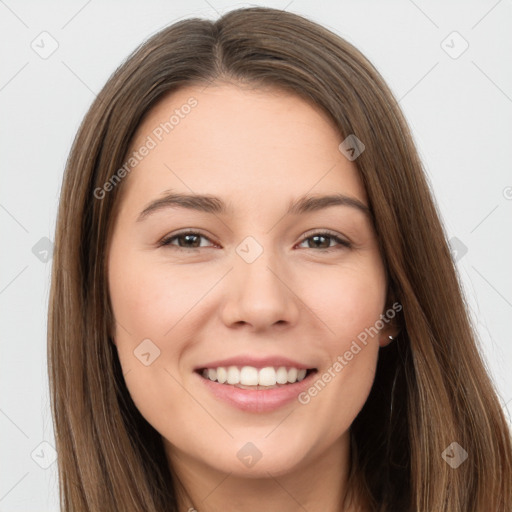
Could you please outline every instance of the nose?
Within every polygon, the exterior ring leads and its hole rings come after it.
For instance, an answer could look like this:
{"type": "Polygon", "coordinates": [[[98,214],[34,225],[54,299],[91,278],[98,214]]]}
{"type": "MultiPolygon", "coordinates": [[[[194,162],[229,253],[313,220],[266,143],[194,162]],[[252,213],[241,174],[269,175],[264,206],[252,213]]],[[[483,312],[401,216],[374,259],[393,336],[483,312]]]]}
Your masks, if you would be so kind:
{"type": "Polygon", "coordinates": [[[278,261],[274,253],[266,250],[255,260],[249,263],[237,254],[234,255],[233,269],[228,275],[226,299],[222,309],[222,321],[229,327],[246,324],[250,326],[254,332],[260,332],[270,328],[275,325],[290,326],[295,324],[299,318],[300,308],[300,299],[294,290],[293,279],[289,271],[284,271],[282,262],[278,261]]]}

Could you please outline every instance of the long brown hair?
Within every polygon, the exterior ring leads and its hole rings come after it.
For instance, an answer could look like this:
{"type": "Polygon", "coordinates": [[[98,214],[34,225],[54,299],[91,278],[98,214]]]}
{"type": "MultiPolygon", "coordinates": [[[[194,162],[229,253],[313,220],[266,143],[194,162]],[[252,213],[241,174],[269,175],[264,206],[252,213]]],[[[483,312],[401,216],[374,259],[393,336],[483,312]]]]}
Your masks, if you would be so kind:
{"type": "Polygon", "coordinates": [[[372,64],[352,45],[324,28],[297,15],[268,8],[249,8],[231,11],[214,22],[191,18],[167,27],[146,41],[114,72],[90,108],[78,132],[66,165],[57,222],[49,314],[48,357],[51,402],[57,448],[62,511],[177,511],[177,485],[165,457],[161,436],[148,424],[135,407],[126,388],[117,353],[109,338],[113,321],[106,276],[106,258],[114,211],[123,181],[98,198],[98,192],[123,165],[133,136],[145,114],[165,95],[186,86],[225,80],[254,87],[278,87],[311,101],[330,116],[340,133],[340,142],[353,133],[365,144],[365,150],[355,161],[366,190],[382,254],[389,276],[390,296],[403,305],[399,338],[380,351],[374,384],[366,404],[351,426],[351,470],[349,484],[370,504],[371,511],[504,512],[512,505],[512,452],[510,432],[494,388],[480,355],[446,237],[408,127],[390,90],[372,64]],[[441,453],[455,441],[468,453],[468,459],[455,469],[446,463],[441,453]]]}

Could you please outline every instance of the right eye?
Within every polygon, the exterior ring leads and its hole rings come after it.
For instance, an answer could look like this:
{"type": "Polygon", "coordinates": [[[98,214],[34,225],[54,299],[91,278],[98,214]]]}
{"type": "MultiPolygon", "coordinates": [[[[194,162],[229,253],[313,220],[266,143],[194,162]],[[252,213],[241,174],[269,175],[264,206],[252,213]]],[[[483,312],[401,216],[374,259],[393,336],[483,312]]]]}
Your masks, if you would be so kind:
{"type": "Polygon", "coordinates": [[[166,237],[160,241],[159,246],[171,246],[179,250],[189,250],[198,249],[205,246],[201,244],[201,238],[205,240],[210,240],[206,237],[198,232],[190,231],[186,231],[166,237]],[[178,244],[173,243],[174,241],[178,241],[178,244]]]}

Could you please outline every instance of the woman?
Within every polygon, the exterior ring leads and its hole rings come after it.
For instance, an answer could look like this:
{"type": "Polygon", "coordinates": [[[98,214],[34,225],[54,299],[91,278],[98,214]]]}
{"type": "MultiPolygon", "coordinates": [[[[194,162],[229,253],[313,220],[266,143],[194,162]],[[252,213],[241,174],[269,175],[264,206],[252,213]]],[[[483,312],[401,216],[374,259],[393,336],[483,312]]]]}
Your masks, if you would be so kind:
{"type": "Polygon", "coordinates": [[[479,354],[445,236],[406,122],[382,77],[353,46],[327,30],[295,14],[264,8],[234,10],[214,22],[190,18],[164,29],[138,48],[108,81],[83,121],[67,163],[58,215],[49,318],[49,367],[63,510],[126,511],[236,510],[381,511],[509,511],[512,501],[512,441],[497,395],[479,354]]]}

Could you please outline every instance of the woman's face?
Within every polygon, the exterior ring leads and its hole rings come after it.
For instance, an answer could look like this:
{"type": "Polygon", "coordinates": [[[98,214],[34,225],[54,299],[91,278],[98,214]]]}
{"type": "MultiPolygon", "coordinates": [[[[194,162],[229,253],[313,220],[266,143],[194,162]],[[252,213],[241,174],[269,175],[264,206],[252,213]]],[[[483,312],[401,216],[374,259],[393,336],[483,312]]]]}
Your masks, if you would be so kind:
{"type": "Polygon", "coordinates": [[[342,140],[326,116],[303,100],[283,92],[241,89],[233,85],[218,84],[207,88],[189,87],[164,98],[149,114],[139,127],[130,152],[133,168],[124,179],[122,196],[109,251],[108,267],[110,296],[116,322],[113,335],[129,392],[141,414],[162,435],[170,461],[186,461],[226,473],[253,476],[291,472],[348,442],[348,429],[367,399],[374,377],[379,346],[385,345],[388,332],[374,333],[385,310],[386,277],[366,205],[368,201],[354,162],[347,159],[338,147],[342,140]],[[304,199],[337,195],[339,200],[308,202],[304,199]]]}

